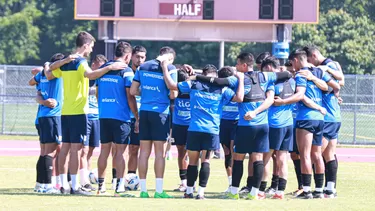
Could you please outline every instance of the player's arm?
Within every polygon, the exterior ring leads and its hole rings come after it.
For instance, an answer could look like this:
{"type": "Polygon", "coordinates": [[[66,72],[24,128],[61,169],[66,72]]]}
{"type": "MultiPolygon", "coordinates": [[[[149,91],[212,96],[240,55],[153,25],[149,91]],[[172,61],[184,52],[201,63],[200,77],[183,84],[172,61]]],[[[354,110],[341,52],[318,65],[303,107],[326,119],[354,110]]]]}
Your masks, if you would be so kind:
{"type": "Polygon", "coordinates": [[[98,91],[99,88],[97,84],[96,89],[96,93],[95,93],[97,100],[99,100],[98,95],[98,93],[99,89],[98,91]]]}
{"type": "Polygon", "coordinates": [[[172,100],[176,99],[178,95],[178,91],[174,90],[170,92],[169,98],[172,100]]]}
{"type": "Polygon", "coordinates": [[[136,99],[134,95],[131,95],[130,90],[130,88],[128,87],[126,87],[126,92],[127,96],[128,104],[136,120],[140,119],[139,118],[137,104],[136,99]]]}
{"type": "Polygon", "coordinates": [[[140,95],[140,82],[133,80],[133,81],[130,88],[130,94],[134,96],[138,95],[139,97],[140,95]]]}
{"type": "Polygon", "coordinates": [[[28,82],[30,86],[34,86],[38,84],[35,79],[35,77],[33,77],[28,81],[30,82],[28,82]]]}
{"type": "Polygon", "coordinates": [[[161,65],[163,72],[163,77],[165,82],[168,89],[172,91],[172,90],[176,91],[178,90],[178,86],[176,82],[174,81],[169,73],[168,65],[170,64],[168,60],[163,60],[162,62],[161,60],[161,65]]]}
{"type": "Polygon", "coordinates": [[[56,107],[57,103],[57,101],[56,100],[52,98],[48,98],[47,100],[44,100],[42,96],[40,91],[38,91],[37,94],[36,98],[36,102],[41,105],[43,105],[47,107],[52,108],[56,107]]]}
{"type": "Polygon", "coordinates": [[[254,119],[257,115],[258,114],[266,110],[273,104],[274,100],[274,90],[268,90],[266,93],[266,98],[265,100],[259,107],[252,111],[249,111],[245,114],[244,119],[249,121],[250,120],[254,119]]]}
{"type": "Polygon", "coordinates": [[[244,94],[244,74],[240,72],[238,72],[237,71],[236,76],[238,79],[238,87],[236,91],[236,94],[233,96],[232,101],[235,102],[239,102],[239,103],[243,102],[244,94]]]}
{"type": "Polygon", "coordinates": [[[306,90],[306,87],[301,86],[297,86],[296,88],[296,92],[291,97],[284,99],[282,99],[278,97],[274,100],[274,105],[277,106],[292,104],[300,101],[304,98],[306,90]]]}
{"type": "Polygon", "coordinates": [[[301,70],[297,73],[300,75],[304,77],[308,80],[313,82],[317,87],[323,91],[328,91],[328,86],[326,82],[326,81],[323,80],[318,78],[312,74],[312,72],[308,70],[301,70]]]}
{"type": "Polygon", "coordinates": [[[84,71],[84,75],[85,77],[91,79],[89,80],[94,80],[101,77],[102,76],[108,72],[112,70],[122,70],[129,66],[128,65],[122,62],[115,62],[110,65],[103,67],[94,71],[91,69],[87,63],[88,62],[85,62],[80,65],[80,68],[82,64],[83,65],[84,71]]]}
{"type": "Polygon", "coordinates": [[[62,66],[78,58],[79,56],[80,55],[74,54],[68,56],[63,59],[53,62],[55,63],[50,64],[50,68],[53,72],[54,71],[58,69],[62,66]]]}
{"type": "Polygon", "coordinates": [[[334,79],[341,81],[339,80],[344,80],[344,76],[341,66],[338,62],[333,62],[335,66],[335,68],[331,68],[329,65],[326,71],[331,74],[333,78],[336,78],[334,79]]]}
{"type": "Polygon", "coordinates": [[[321,106],[316,103],[311,99],[306,96],[304,96],[304,99],[303,97],[302,101],[304,104],[305,105],[310,108],[317,110],[324,115],[326,115],[327,112],[325,108],[321,106]]]}

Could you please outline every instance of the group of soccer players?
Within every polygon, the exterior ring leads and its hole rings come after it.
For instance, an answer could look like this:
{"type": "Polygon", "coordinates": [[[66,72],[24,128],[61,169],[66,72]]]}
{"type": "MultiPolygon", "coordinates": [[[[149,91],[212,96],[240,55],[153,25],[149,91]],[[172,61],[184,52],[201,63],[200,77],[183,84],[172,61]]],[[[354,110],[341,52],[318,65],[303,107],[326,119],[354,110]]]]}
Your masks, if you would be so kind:
{"type": "Polygon", "coordinates": [[[218,70],[214,65],[206,65],[201,75],[196,74],[190,65],[182,65],[177,69],[173,64],[176,54],[171,47],[161,47],[158,58],[146,61],[146,49],[141,46],[132,47],[129,43],[121,41],[116,46],[114,59],[109,61],[102,55],[95,56],[90,68],[86,59],[92,51],[95,40],[88,32],[80,32],[76,39],[76,51],[71,56],[56,54],[40,69],[33,71],[34,76],[29,83],[37,86],[37,101],[39,105],[36,123],[41,142],[41,153],[37,163],[37,183],[35,190],[39,192],[90,195],[93,190],[99,195],[107,194],[104,183],[108,157],[112,153],[113,181],[116,196],[133,196],[125,191],[125,150],[129,145],[128,173],[136,173],[137,167],[140,180],[140,198],[149,198],[146,182],[149,157],[153,147],[155,156],[154,167],[156,182],[154,198],[172,198],[162,189],[167,145],[176,145],[178,152],[178,164],[181,183],[175,191],[184,192],[184,198],[204,199],[204,192],[209,180],[211,154],[222,146],[225,153],[225,167],[229,184],[226,196],[231,199],[239,199],[241,195],[250,200],[267,198],[283,199],[288,177],[288,151],[293,161],[298,181],[298,188],[294,195],[298,198],[332,198],[336,196],[337,161],[335,151],[341,119],[339,90],[344,84],[344,77],[339,64],[323,56],[315,46],[309,46],[293,51],[285,65],[280,65],[280,61],[266,52],[256,58],[257,70],[253,69],[255,59],[251,53],[240,53],[235,67],[224,66],[218,70]],[[100,147],[100,155],[98,161],[98,189],[91,186],[88,180],[92,154],[95,147],[100,147]],[[240,182],[243,175],[243,161],[249,153],[247,185],[240,190],[240,182]],[[273,159],[272,186],[267,189],[270,158],[273,159]],[[311,193],[311,181],[314,173],[315,190],[311,193]],[[199,174],[197,196],[193,196],[199,174]],[[80,174],[80,183],[77,177],[78,169],[80,174]]]}

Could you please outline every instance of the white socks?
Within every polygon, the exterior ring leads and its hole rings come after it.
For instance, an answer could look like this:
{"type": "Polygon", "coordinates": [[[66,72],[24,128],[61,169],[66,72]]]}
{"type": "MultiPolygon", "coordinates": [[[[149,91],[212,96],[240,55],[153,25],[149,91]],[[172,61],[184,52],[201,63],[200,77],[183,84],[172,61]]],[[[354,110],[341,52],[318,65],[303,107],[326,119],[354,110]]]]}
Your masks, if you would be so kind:
{"type": "Polygon", "coordinates": [[[235,187],[231,186],[230,189],[231,194],[235,195],[236,194],[238,193],[238,187],[235,187]]]}
{"type": "Polygon", "coordinates": [[[72,187],[74,191],[75,190],[76,190],[80,187],[78,182],[77,175],[75,175],[71,174],[72,187]]]}
{"type": "Polygon", "coordinates": [[[147,192],[146,183],[146,179],[140,179],[140,186],[141,192],[147,192]]]}
{"type": "Polygon", "coordinates": [[[181,184],[186,187],[187,185],[187,179],[183,179],[185,180],[181,180],[181,184]]]}
{"type": "Polygon", "coordinates": [[[87,184],[88,174],[88,173],[87,169],[84,168],[79,170],[80,180],[80,184],[83,186],[87,184]]]}
{"type": "Polygon", "coordinates": [[[156,192],[158,193],[162,193],[163,191],[163,178],[156,178],[156,192]]]}
{"type": "Polygon", "coordinates": [[[188,194],[192,194],[193,192],[193,187],[191,187],[187,186],[187,190],[186,193],[188,194]]]}
{"type": "Polygon", "coordinates": [[[230,187],[232,184],[232,176],[228,176],[228,181],[230,187]]]}
{"type": "Polygon", "coordinates": [[[205,188],[204,187],[200,187],[199,185],[198,192],[199,197],[200,196],[204,196],[204,192],[205,188]]]}
{"type": "Polygon", "coordinates": [[[303,191],[306,192],[311,192],[311,187],[309,186],[303,186],[303,191]]]}
{"type": "Polygon", "coordinates": [[[60,174],[60,179],[62,187],[66,190],[70,190],[70,186],[67,178],[67,174],[60,174]]]}
{"type": "Polygon", "coordinates": [[[259,189],[254,187],[252,187],[251,190],[250,195],[255,196],[257,196],[259,192],[259,189]]]}

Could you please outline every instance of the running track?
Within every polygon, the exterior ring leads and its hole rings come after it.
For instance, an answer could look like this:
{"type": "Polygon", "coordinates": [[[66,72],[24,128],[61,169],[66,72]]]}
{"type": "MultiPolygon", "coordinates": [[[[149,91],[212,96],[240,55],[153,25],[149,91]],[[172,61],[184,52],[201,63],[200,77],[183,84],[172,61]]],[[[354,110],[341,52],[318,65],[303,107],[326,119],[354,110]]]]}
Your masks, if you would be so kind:
{"type": "MultiPolygon", "coordinates": [[[[0,141],[0,156],[39,156],[39,141],[24,141],[8,140],[6,141],[0,141]]],[[[337,155],[339,160],[345,162],[375,162],[375,148],[337,148],[337,155]]],[[[175,147],[172,147],[173,158],[177,158],[177,151],[175,147]]],[[[94,155],[98,156],[100,151],[98,148],[94,151],[94,155]]]]}

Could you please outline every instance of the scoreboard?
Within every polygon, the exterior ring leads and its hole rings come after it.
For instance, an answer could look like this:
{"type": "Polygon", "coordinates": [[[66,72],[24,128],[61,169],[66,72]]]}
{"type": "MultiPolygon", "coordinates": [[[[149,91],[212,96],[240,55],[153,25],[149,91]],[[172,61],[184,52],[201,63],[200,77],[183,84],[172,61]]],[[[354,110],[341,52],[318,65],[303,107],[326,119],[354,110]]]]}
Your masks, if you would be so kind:
{"type": "Polygon", "coordinates": [[[178,22],[223,23],[257,23],[282,24],[305,23],[318,23],[319,17],[319,0],[75,0],[75,19],[82,20],[103,20],[126,21],[146,21],[167,22],[180,21],[178,22]]]}

